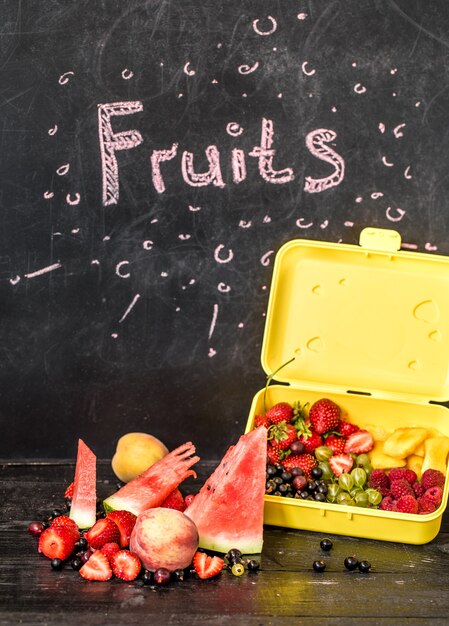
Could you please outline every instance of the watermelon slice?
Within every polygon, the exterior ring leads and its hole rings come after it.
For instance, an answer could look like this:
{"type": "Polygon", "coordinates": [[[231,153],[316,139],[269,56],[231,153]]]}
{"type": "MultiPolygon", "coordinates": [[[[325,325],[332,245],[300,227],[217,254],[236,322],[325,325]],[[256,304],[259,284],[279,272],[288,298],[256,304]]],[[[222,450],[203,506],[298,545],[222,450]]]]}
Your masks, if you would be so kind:
{"type": "Polygon", "coordinates": [[[235,547],[245,554],[261,553],[263,544],[263,518],[266,475],[266,461],[267,429],[262,426],[240,437],[235,446],[229,448],[219,465],[208,479],[184,513],[196,524],[199,534],[199,546],[205,549],[225,553],[235,547]]]}
{"type": "Polygon", "coordinates": [[[195,455],[195,446],[189,441],[169,453],[104,501],[104,507],[106,511],[115,510],[127,510],[137,515],[150,508],[159,507],[174,489],[189,476],[196,476],[195,472],[189,468],[200,459],[195,455]]]}
{"type": "Polygon", "coordinates": [[[80,529],[86,529],[92,527],[96,521],[96,456],[83,441],[79,439],[72,499],[69,517],[74,520],[80,529]]]}

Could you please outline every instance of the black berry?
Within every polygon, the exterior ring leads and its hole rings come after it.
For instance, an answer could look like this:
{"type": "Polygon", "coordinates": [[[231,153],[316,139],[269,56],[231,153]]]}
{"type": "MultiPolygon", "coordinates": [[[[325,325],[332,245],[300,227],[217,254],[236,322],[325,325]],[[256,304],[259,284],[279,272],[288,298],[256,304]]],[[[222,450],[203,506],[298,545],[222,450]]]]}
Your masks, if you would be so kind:
{"type": "Polygon", "coordinates": [[[358,568],[360,572],[367,573],[369,572],[371,568],[371,564],[370,562],[366,560],[363,560],[358,563],[358,568]]]}
{"type": "Polygon", "coordinates": [[[184,579],[184,570],[182,569],[175,569],[171,574],[173,580],[178,581],[183,581],[184,579]]]}
{"type": "Polygon", "coordinates": [[[357,568],[358,564],[358,560],[357,558],[352,556],[349,556],[344,559],[344,564],[345,568],[351,571],[357,568]]]}
{"type": "Polygon", "coordinates": [[[260,563],[257,561],[253,559],[249,559],[247,563],[247,569],[250,571],[255,571],[259,570],[260,566],[260,563]]]}
{"type": "Polygon", "coordinates": [[[320,545],[321,549],[325,551],[330,551],[333,546],[333,544],[331,540],[327,538],[321,540],[320,545]]]}
{"type": "Polygon", "coordinates": [[[153,583],[153,575],[151,571],[145,570],[144,569],[143,575],[142,573],[141,579],[144,585],[149,585],[153,583]]]}
{"type": "Polygon", "coordinates": [[[324,572],[325,568],[326,570],[326,565],[324,561],[320,560],[318,560],[313,562],[313,569],[317,572],[324,572]]]}
{"type": "Polygon", "coordinates": [[[63,565],[63,561],[62,560],[58,558],[55,558],[51,560],[51,568],[54,570],[61,570],[63,565]]]}
{"type": "Polygon", "coordinates": [[[322,469],[319,467],[315,467],[311,469],[311,474],[314,479],[320,479],[322,476],[322,469]]]}
{"type": "Polygon", "coordinates": [[[83,562],[79,557],[75,557],[71,562],[70,564],[73,570],[77,571],[82,567],[83,563],[83,562]]]}
{"type": "Polygon", "coordinates": [[[236,563],[241,562],[241,560],[242,554],[240,550],[235,548],[230,550],[229,550],[225,556],[228,562],[232,564],[236,563]]]}

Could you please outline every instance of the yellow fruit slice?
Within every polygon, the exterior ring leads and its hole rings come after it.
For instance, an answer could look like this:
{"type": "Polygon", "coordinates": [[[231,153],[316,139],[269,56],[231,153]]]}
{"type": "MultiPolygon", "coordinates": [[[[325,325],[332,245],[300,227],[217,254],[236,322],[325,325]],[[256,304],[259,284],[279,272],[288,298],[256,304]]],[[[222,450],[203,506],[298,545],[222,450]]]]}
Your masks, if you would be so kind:
{"type": "Polygon", "coordinates": [[[375,469],[390,469],[394,467],[402,467],[406,465],[405,459],[399,459],[395,457],[385,454],[384,449],[384,441],[376,441],[374,447],[369,454],[370,462],[374,470],[375,469]]]}
{"type": "Polygon", "coordinates": [[[151,434],[139,432],[131,432],[122,436],[118,441],[115,454],[112,459],[112,468],[116,476],[123,482],[129,482],[135,478],[148,468],[161,459],[169,452],[166,446],[158,439],[151,434]]]}
{"type": "Polygon", "coordinates": [[[407,457],[406,464],[407,468],[412,469],[417,475],[418,479],[420,479],[422,474],[422,467],[424,459],[421,455],[413,454],[407,457]]]}
{"type": "Polygon", "coordinates": [[[440,470],[445,475],[447,467],[447,459],[449,452],[449,437],[442,436],[429,438],[425,442],[425,454],[422,466],[422,473],[428,469],[440,470]]]}
{"type": "Polygon", "coordinates": [[[397,429],[385,440],[383,450],[386,454],[399,459],[404,459],[413,453],[426,438],[428,433],[428,429],[415,427],[417,428],[403,428],[397,429]]]}

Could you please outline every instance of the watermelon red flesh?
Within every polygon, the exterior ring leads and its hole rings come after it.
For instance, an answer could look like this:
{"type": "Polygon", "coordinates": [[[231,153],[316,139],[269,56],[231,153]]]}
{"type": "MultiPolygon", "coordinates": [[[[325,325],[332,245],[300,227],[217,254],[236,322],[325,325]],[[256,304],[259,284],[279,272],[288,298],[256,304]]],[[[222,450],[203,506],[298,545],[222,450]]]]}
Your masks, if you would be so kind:
{"type": "Polygon", "coordinates": [[[95,524],[96,518],[96,456],[83,441],[79,438],[72,500],[69,517],[74,520],[80,529],[84,529],[89,528],[95,524]]]}
{"type": "Polygon", "coordinates": [[[225,454],[219,465],[208,479],[184,513],[195,523],[198,529],[200,547],[218,552],[225,553],[232,548],[236,548],[245,554],[261,553],[263,543],[263,517],[266,474],[266,459],[267,429],[262,426],[241,437],[235,446],[231,446],[225,454]]]}
{"type": "Polygon", "coordinates": [[[189,468],[200,459],[195,455],[195,447],[191,442],[187,442],[169,453],[104,501],[105,510],[127,510],[137,515],[150,508],[159,507],[173,490],[184,480],[191,475],[196,476],[195,472],[189,468]]]}

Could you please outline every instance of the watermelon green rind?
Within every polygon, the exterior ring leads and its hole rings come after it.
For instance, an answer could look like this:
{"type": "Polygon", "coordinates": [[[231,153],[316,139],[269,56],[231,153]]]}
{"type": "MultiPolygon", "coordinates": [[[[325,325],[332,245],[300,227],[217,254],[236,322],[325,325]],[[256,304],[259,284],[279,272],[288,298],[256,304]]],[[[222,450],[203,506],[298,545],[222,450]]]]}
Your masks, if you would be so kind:
{"type": "Polygon", "coordinates": [[[96,456],[83,441],[79,438],[75,473],[73,494],[69,516],[77,525],[81,529],[87,529],[92,527],[96,521],[96,456]]]}
{"type": "Polygon", "coordinates": [[[185,512],[197,526],[199,534],[199,546],[204,549],[225,553],[232,548],[238,548],[243,554],[260,554],[263,546],[263,518],[266,472],[266,457],[267,429],[262,426],[244,435],[242,435],[236,445],[229,448],[218,466],[208,479],[185,512]]]}
{"type": "Polygon", "coordinates": [[[191,468],[199,459],[195,454],[195,447],[191,442],[187,442],[174,450],[155,463],[137,477],[125,485],[115,493],[104,500],[103,504],[106,510],[126,510],[137,515],[150,508],[155,508],[160,506],[171,492],[183,481],[189,476],[197,476],[191,468]]]}

